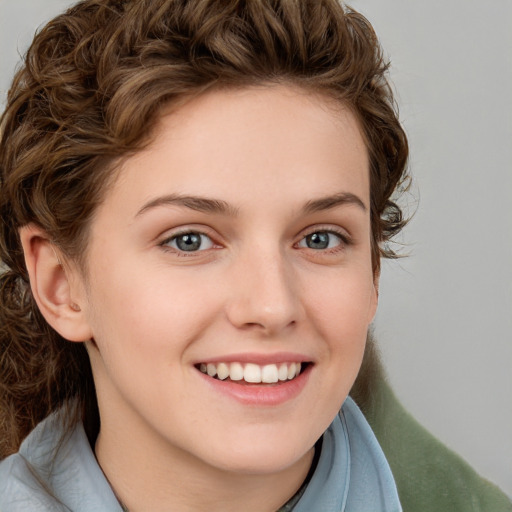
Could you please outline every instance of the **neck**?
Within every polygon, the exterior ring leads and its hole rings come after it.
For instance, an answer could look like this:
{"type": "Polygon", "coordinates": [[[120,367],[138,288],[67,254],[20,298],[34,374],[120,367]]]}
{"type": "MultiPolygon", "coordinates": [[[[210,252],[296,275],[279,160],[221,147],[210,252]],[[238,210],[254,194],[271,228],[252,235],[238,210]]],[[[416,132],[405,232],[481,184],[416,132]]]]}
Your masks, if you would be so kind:
{"type": "Polygon", "coordinates": [[[173,509],[182,511],[237,512],[241,510],[248,512],[275,512],[296,493],[306,478],[313,458],[314,448],[291,467],[268,474],[240,474],[208,466],[183,454],[180,458],[175,455],[167,461],[149,452],[146,447],[139,451],[136,447],[120,450],[108,442],[108,437],[100,432],[96,445],[96,453],[99,463],[124,509],[134,512],[149,510],[156,512],[169,510],[169,503],[173,509]]]}
{"type": "Polygon", "coordinates": [[[145,439],[136,435],[133,429],[110,428],[108,424],[102,423],[95,450],[98,461],[114,492],[127,511],[136,512],[151,510],[155,512],[168,511],[171,503],[172,509],[187,512],[197,511],[222,512],[275,512],[297,492],[306,478],[313,459],[314,447],[289,467],[276,471],[261,473],[242,473],[220,469],[207,464],[188,453],[159,442],[136,442],[135,439],[145,439]]]}

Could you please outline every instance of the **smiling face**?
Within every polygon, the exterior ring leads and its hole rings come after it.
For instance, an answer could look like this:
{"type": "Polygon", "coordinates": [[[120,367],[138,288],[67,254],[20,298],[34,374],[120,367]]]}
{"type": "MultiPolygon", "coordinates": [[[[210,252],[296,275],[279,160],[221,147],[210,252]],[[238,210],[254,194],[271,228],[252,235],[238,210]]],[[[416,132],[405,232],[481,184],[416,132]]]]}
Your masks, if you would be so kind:
{"type": "Polygon", "coordinates": [[[97,447],[98,458],[127,442],[131,447],[143,445],[145,453],[241,473],[273,473],[298,464],[310,457],[312,446],[335,417],[355,378],[363,356],[367,329],[376,311],[377,295],[371,261],[368,158],[366,148],[353,115],[316,96],[289,87],[279,86],[206,93],[160,119],[151,146],[126,160],[117,179],[93,218],[87,255],[87,277],[82,308],[95,343],[88,344],[98,396],[102,424],[97,447]]]}

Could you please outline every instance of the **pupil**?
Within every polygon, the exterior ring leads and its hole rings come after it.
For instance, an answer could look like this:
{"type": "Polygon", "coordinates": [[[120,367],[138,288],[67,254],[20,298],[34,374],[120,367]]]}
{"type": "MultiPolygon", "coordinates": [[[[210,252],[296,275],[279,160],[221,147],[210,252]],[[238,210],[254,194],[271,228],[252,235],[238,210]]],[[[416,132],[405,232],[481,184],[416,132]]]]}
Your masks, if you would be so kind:
{"type": "Polygon", "coordinates": [[[185,251],[194,251],[199,249],[201,244],[201,239],[200,235],[194,233],[185,234],[180,236],[176,239],[176,244],[179,249],[185,251]]]}
{"type": "Polygon", "coordinates": [[[329,243],[329,234],[324,232],[320,232],[318,233],[314,233],[307,236],[306,240],[309,248],[316,249],[324,249],[328,247],[329,243]]]}

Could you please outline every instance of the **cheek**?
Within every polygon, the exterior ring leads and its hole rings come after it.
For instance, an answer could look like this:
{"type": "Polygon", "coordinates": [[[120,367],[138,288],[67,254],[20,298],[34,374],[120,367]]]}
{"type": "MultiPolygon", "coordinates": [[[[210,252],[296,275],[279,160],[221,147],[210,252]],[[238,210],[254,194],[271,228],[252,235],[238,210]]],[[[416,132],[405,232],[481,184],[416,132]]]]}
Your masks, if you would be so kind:
{"type": "Polygon", "coordinates": [[[318,290],[310,294],[311,301],[309,310],[314,322],[314,327],[324,341],[327,358],[331,361],[332,378],[341,384],[340,389],[350,388],[359,370],[363,358],[369,324],[372,318],[376,303],[373,282],[367,271],[362,274],[347,276],[329,280],[321,294],[318,290]]]}
{"type": "MultiPolygon", "coordinates": [[[[357,334],[362,332],[366,333],[368,327],[373,317],[376,306],[376,295],[371,277],[368,272],[352,273],[340,273],[324,280],[323,287],[313,283],[307,283],[309,310],[312,311],[318,326],[324,326],[331,334],[336,332],[347,335],[351,333],[357,338],[357,334]]],[[[353,336],[347,336],[347,341],[351,340],[353,336]]]]}
{"type": "Polygon", "coordinates": [[[108,276],[99,276],[95,279],[96,285],[89,301],[93,305],[90,320],[92,331],[104,358],[115,359],[110,352],[118,352],[123,359],[129,358],[132,353],[134,357],[151,358],[160,358],[190,343],[197,338],[210,322],[218,307],[212,295],[204,285],[204,280],[193,278],[175,273],[172,277],[162,270],[153,273],[145,272],[111,271],[108,276]]]}
{"type": "Polygon", "coordinates": [[[363,359],[367,336],[369,312],[372,307],[372,294],[373,286],[366,272],[356,276],[352,274],[344,276],[339,272],[335,279],[327,280],[321,294],[317,287],[315,292],[310,292],[310,312],[317,338],[323,341],[322,355],[319,359],[319,376],[322,380],[322,398],[312,407],[317,418],[324,418],[322,425],[327,426],[339,409],[349,392],[357,376],[363,359]]]}

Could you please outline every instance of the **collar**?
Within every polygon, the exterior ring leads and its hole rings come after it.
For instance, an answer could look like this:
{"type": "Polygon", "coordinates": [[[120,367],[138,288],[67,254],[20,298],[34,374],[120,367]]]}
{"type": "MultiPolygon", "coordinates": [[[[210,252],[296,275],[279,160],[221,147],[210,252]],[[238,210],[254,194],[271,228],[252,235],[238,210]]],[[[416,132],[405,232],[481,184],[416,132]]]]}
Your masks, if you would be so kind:
{"type": "MultiPolygon", "coordinates": [[[[69,434],[62,436],[62,421],[57,413],[42,421],[23,442],[19,452],[0,462],[0,509],[15,512],[30,510],[47,510],[81,512],[95,512],[99,510],[113,512],[123,512],[121,507],[96,460],[81,423],[69,434]]],[[[378,510],[382,512],[401,512],[397,491],[391,471],[377,440],[363,415],[351,398],[347,398],[341,410],[323,436],[321,449],[317,465],[309,482],[301,494],[294,497],[296,504],[289,502],[288,510],[295,512],[310,512],[317,509],[326,512],[359,512],[363,510],[378,510]]]]}
{"type": "Polygon", "coordinates": [[[309,512],[314,509],[328,512],[359,512],[363,510],[377,510],[381,512],[402,512],[395,483],[389,466],[375,436],[364,416],[352,399],[348,397],[339,413],[324,434],[320,457],[315,472],[297,505],[293,508],[293,512],[309,512]]]}

